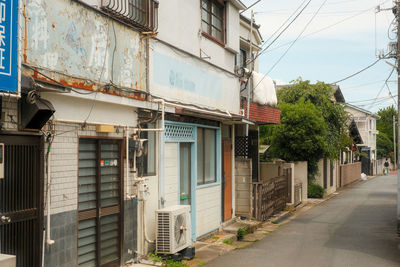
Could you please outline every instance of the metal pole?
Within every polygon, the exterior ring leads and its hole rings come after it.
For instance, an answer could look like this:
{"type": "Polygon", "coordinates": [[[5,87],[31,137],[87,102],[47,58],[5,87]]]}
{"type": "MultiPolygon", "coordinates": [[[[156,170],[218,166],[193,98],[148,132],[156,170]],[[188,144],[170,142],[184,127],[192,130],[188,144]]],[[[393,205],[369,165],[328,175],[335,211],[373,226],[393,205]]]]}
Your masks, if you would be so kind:
{"type": "Polygon", "coordinates": [[[394,164],[393,168],[394,170],[397,169],[397,163],[396,146],[396,128],[395,130],[396,124],[396,119],[394,115],[393,116],[393,142],[394,146],[393,144],[394,154],[394,161],[393,159],[394,164]]]}
{"type": "MultiPolygon", "coordinates": [[[[252,45],[253,25],[253,21],[254,15],[253,10],[251,10],[251,14],[250,31],[250,46],[249,57],[250,57],[249,61],[251,65],[252,66],[247,66],[250,68],[250,74],[254,68],[251,67],[254,66],[253,62],[252,53],[253,48],[252,50],[253,43],[252,45]]],[[[251,89],[253,89],[252,84],[250,84],[250,85],[247,89],[247,109],[246,113],[247,117],[247,120],[249,120],[250,107],[250,103],[251,89]]],[[[246,136],[249,136],[249,126],[250,125],[246,124],[246,136]]],[[[251,79],[251,77],[248,78],[251,79]]]]}
{"type": "MultiPolygon", "coordinates": [[[[400,71],[399,61],[400,53],[400,45],[399,47],[400,39],[400,20],[399,16],[400,12],[400,0],[396,0],[396,14],[395,14],[397,22],[397,58],[396,57],[397,65],[396,63],[398,78],[397,76],[398,84],[398,105],[397,109],[398,113],[398,120],[400,117],[400,81],[399,77],[400,71]]],[[[400,236],[400,169],[397,169],[397,183],[398,181],[397,188],[397,232],[400,236]]],[[[400,140],[400,123],[398,123],[398,136],[397,140],[400,140]]],[[[400,157],[397,157],[397,167],[400,167],[399,160],[400,157]]],[[[400,155],[400,144],[398,147],[397,155],[400,155]]]]}

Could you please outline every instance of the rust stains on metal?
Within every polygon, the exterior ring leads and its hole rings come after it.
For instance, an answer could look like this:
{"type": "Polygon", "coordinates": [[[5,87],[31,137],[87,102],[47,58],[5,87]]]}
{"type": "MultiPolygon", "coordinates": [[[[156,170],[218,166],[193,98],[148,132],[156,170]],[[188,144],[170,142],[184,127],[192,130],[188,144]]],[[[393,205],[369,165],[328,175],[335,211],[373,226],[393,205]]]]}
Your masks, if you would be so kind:
{"type": "Polygon", "coordinates": [[[24,69],[23,74],[27,76],[30,76],[37,80],[43,81],[49,83],[57,84],[58,83],[68,87],[90,91],[117,96],[130,98],[144,101],[147,99],[145,91],[144,93],[132,91],[130,92],[125,89],[121,89],[110,85],[103,85],[90,81],[72,77],[67,76],[57,73],[51,72],[44,70],[40,70],[24,69]],[[41,73],[42,71],[47,77],[43,76],[41,73]]]}
{"type": "MultiPolygon", "coordinates": [[[[59,82],[64,85],[68,87],[71,87],[76,88],[83,89],[91,91],[96,91],[96,87],[97,87],[94,83],[90,82],[90,83],[83,81],[68,81],[64,79],[59,79],[59,82]]],[[[75,78],[74,80],[76,80],[75,78]]]]}
{"type": "Polygon", "coordinates": [[[23,55],[24,63],[28,62],[27,61],[27,26],[26,9],[26,5],[24,5],[23,10],[24,26],[24,51],[23,55]]]}

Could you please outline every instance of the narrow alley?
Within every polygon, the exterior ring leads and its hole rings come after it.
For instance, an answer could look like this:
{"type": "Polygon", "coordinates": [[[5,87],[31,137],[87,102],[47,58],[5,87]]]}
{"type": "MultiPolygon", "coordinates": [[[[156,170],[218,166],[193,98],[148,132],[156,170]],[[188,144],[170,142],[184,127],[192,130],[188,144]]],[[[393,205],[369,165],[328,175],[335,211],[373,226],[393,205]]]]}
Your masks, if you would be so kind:
{"type": "Polygon", "coordinates": [[[400,240],[396,234],[396,193],[397,175],[378,177],[340,192],[339,195],[302,214],[288,224],[281,227],[266,238],[246,249],[236,250],[211,262],[206,266],[353,266],[400,266],[400,240]]]}

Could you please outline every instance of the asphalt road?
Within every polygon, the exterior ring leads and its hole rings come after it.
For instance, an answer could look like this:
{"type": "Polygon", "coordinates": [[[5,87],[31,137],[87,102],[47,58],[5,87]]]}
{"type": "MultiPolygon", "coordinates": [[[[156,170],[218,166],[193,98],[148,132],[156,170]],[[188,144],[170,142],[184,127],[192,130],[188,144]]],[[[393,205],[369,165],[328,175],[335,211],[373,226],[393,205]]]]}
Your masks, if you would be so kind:
{"type": "Polygon", "coordinates": [[[396,226],[397,178],[394,174],[376,178],[343,191],[335,197],[311,209],[292,220],[249,248],[233,251],[211,262],[206,266],[244,266],[248,267],[261,266],[308,266],[324,267],[329,266],[358,266],[362,267],[373,266],[400,266],[400,239],[396,233],[396,226]]]}

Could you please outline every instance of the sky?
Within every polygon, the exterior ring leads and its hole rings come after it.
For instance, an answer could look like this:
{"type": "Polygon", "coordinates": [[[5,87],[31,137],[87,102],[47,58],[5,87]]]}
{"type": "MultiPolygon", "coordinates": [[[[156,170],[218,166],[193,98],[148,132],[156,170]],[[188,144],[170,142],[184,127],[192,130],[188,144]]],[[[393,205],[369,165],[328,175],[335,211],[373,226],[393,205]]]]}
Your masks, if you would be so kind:
{"type": "MultiPolygon", "coordinates": [[[[281,84],[286,84],[300,77],[304,80],[309,80],[314,83],[318,81],[333,83],[357,72],[376,61],[380,53],[388,54],[388,45],[397,34],[393,31],[393,24],[394,16],[391,10],[386,11],[382,9],[394,7],[392,0],[312,0],[303,12],[283,34],[259,57],[259,69],[262,74],[266,74],[281,84]],[[274,65],[305,28],[303,33],[277,65],[271,70],[274,65]],[[381,6],[381,11],[376,13],[376,6],[381,6]],[[319,11],[310,24],[306,26],[319,9],[319,11]]],[[[389,80],[388,76],[394,68],[383,60],[367,70],[345,81],[338,83],[345,98],[346,102],[374,112],[382,108],[393,105],[397,106],[397,83],[396,78],[397,74],[394,70],[389,80]],[[384,83],[388,79],[387,87],[384,83]]],[[[270,44],[273,39],[269,39],[274,33],[303,2],[303,8],[308,0],[262,0],[252,8],[256,23],[260,25],[260,32],[265,42],[264,47],[270,44]]],[[[257,0],[243,0],[242,2],[248,6],[257,0]]],[[[250,18],[250,9],[243,14],[250,18]]],[[[395,64],[394,58],[385,60],[395,64]]]]}

